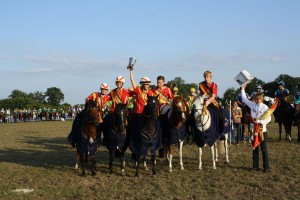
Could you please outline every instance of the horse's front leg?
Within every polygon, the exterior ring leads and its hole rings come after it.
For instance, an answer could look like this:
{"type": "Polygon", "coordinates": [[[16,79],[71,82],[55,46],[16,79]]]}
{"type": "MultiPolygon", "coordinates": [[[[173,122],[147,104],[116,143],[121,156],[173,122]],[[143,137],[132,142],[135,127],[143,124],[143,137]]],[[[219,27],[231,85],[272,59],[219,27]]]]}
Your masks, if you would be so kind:
{"type": "Polygon", "coordinates": [[[114,155],[114,151],[112,150],[110,151],[109,152],[109,167],[110,173],[113,173],[113,167],[114,155]]]}
{"type": "Polygon", "coordinates": [[[279,128],[279,140],[281,140],[282,128],[282,123],[278,122],[279,128]]]}
{"type": "Polygon", "coordinates": [[[184,170],[182,157],[183,145],[183,141],[180,140],[179,143],[179,147],[178,145],[179,149],[179,159],[180,169],[183,170],[184,170]]]}
{"type": "Polygon", "coordinates": [[[198,169],[201,170],[202,170],[202,149],[200,146],[198,149],[199,165],[198,169]]]}
{"type": "Polygon", "coordinates": [[[135,173],[135,177],[139,177],[139,173],[138,172],[139,168],[139,164],[140,156],[136,155],[135,156],[135,166],[136,172],[135,173]]]}
{"type": "Polygon", "coordinates": [[[92,155],[91,158],[91,170],[92,176],[96,175],[95,164],[95,155],[92,155]]]}
{"type": "Polygon", "coordinates": [[[151,154],[152,167],[152,171],[153,175],[156,175],[156,168],[155,167],[156,163],[156,159],[155,156],[156,158],[155,152],[152,156],[151,154]]]}
{"type": "MultiPolygon", "coordinates": [[[[217,140],[213,146],[215,148],[213,148],[215,152],[215,162],[218,162],[219,155],[218,152],[218,145],[219,145],[217,140]]],[[[220,142],[220,141],[219,140],[219,142],[220,142]]]]}
{"type": "Polygon", "coordinates": [[[173,152],[172,145],[169,145],[168,148],[168,152],[167,154],[168,156],[167,155],[169,163],[169,167],[168,171],[171,172],[172,172],[172,164],[173,152]]]}
{"type": "Polygon", "coordinates": [[[216,165],[215,156],[214,145],[213,145],[210,147],[211,151],[212,158],[213,164],[213,169],[216,169],[216,165]]]}
{"type": "Polygon", "coordinates": [[[290,143],[292,139],[291,136],[291,129],[292,125],[286,125],[284,126],[286,133],[286,141],[287,139],[290,143]]]}
{"type": "Polygon", "coordinates": [[[121,153],[120,160],[121,168],[121,172],[122,176],[125,176],[125,164],[124,153],[121,153]]]}
{"type": "Polygon", "coordinates": [[[76,161],[74,169],[75,171],[78,170],[79,167],[80,155],[77,151],[76,153],[76,161]]]}
{"type": "Polygon", "coordinates": [[[86,155],[87,154],[80,154],[82,166],[82,172],[81,176],[86,176],[85,170],[86,158],[87,160],[86,155]]]}
{"type": "Polygon", "coordinates": [[[148,171],[149,170],[146,162],[146,156],[143,156],[143,162],[144,170],[148,171]]]}
{"type": "Polygon", "coordinates": [[[297,140],[299,144],[300,142],[300,122],[298,120],[297,122],[298,135],[298,139],[297,140]]]}

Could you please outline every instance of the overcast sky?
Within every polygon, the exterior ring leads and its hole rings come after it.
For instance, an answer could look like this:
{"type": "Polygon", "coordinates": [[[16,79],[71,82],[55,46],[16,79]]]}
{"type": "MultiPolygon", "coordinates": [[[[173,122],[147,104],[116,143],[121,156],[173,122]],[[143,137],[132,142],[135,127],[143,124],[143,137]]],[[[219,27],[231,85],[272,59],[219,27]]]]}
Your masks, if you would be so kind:
{"type": "Polygon", "coordinates": [[[133,0],[91,0],[87,1],[65,0],[25,0],[0,0],[0,99],[7,98],[15,88],[28,93],[39,91],[45,92],[49,87],[59,87],[65,95],[65,101],[72,104],[83,103],[86,96],[95,91],[99,91],[99,87],[102,82],[107,82],[113,89],[116,76],[124,75],[126,79],[125,88],[130,87],[129,73],[126,69],[128,58],[132,56],[137,58],[134,73],[137,83],[142,76],[148,76],[155,84],[157,75],[164,75],[167,81],[179,76],[188,83],[198,83],[203,80],[203,71],[208,70],[213,71],[213,81],[218,84],[220,98],[229,87],[239,87],[233,78],[242,70],[246,70],[252,75],[266,82],[273,81],[279,74],[286,74],[296,77],[300,77],[300,0],[231,0],[208,1],[196,0],[153,0],[149,1],[133,0]]]}

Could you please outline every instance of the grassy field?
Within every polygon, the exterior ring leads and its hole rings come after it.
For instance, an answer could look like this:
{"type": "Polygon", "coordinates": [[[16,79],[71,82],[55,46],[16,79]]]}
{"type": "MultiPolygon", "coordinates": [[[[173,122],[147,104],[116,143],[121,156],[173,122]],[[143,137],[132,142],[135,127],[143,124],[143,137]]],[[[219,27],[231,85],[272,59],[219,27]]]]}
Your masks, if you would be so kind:
{"type": "MultiPolygon", "coordinates": [[[[174,158],[172,174],[167,171],[167,163],[165,159],[158,159],[158,172],[156,176],[151,175],[151,170],[147,171],[141,170],[139,179],[134,177],[134,164],[130,157],[130,153],[126,152],[126,177],[120,176],[119,161],[115,159],[115,173],[110,174],[108,168],[108,152],[101,146],[96,157],[99,169],[97,175],[92,177],[89,169],[86,177],[80,177],[78,173],[73,171],[75,160],[75,151],[67,142],[66,138],[73,122],[67,121],[59,122],[40,122],[0,124],[0,199],[281,199],[300,199],[300,193],[300,144],[296,143],[296,130],[293,126],[292,144],[284,140],[278,141],[277,127],[273,122],[268,126],[269,132],[268,148],[269,152],[271,172],[267,173],[249,171],[252,165],[252,146],[247,143],[229,146],[229,164],[224,164],[224,159],[221,154],[216,170],[212,170],[212,165],[209,148],[204,148],[203,170],[198,170],[197,146],[190,143],[184,145],[184,162],[185,170],[179,170],[177,154],[174,158]],[[29,193],[15,192],[16,189],[34,189],[29,193]]],[[[259,165],[262,169],[262,160],[259,165]]]]}

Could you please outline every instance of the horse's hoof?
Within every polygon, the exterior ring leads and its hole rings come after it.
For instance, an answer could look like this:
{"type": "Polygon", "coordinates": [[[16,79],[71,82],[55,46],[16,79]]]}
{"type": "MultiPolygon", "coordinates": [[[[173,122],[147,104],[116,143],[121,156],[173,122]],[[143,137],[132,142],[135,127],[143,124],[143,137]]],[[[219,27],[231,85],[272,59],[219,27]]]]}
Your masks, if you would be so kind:
{"type": "Polygon", "coordinates": [[[217,167],[213,167],[214,170],[218,168],[217,167]]]}
{"type": "Polygon", "coordinates": [[[156,171],[153,171],[153,175],[156,175],[156,171]]]}
{"type": "Polygon", "coordinates": [[[168,172],[169,170],[170,174],[172,172],[172,168],[169,168],[168,172]]]}
{"type": "Polygon", "coordinates": [[[123,169],[121,169],[121,175],[124,176],[125,176],[125,170],[123,169]]]}
{"type": "Polygon", "coordinates": [[[144,168],[147,172],[149,169],[146,165],[144,168]]]}
{"type": "Polygon", "coordinates": [[[227,161],[225,161],[224,164],[229,164],[229,160],[227,161]]]}
{"type": "Polygon", "coordinates": [[[137,178],[139,178],[139,174],[136,173],[135,176],[137,178]]]}
{"type": "Polygon", "coordinates": [[[182,166],[181,165],[180,170],[184,170],[184,167],[182,166]]]}
{"type": "Polygon", "coordinates": [[[84,177],[86,177],[86,175],[87,174],[83,173],[79,176],[84,177]]]}
{"type": "Polygon", "coordinates": [[[197,168],[200,170],[202,170],[202,167],[197,168]]]}

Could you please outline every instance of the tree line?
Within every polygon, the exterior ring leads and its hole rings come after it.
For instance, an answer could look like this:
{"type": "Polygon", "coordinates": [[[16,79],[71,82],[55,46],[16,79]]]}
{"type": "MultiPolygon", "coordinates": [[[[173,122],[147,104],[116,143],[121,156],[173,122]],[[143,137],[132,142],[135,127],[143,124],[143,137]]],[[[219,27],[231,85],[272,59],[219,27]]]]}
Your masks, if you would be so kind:
{"type": "MultiPolygon", "coordinates": [[[[56,109],[62,108],[67,111],[70,105],[67,103],[63,103],[64,99],[64,95],[60,88],[55,87],[47,88],[46,92],[37,91],[29,94],[25,92],[16,89],[12,91],[8,98],[0,100],[0,108],[8,108],[12,109],[19,108],[41,108],[45,107],[58,108],[56,109]]],[[[247,85],[246,91],[250,96],[254,90],[255,91],[256,84],[261,85],[267,96],[274,97],[275,92],[278,88],[278,81],[284,81],[285,87],[289,89],[291,98],[290,99],[291,101],[296,93],[296,87],[299,82],[300,84],[300,77],[293,77],[289,75],[285,74],[281,74],[273,81],[267,83],[262,80],[256,78],[251,82],[247,85]]],[[[184,98],[187,98],[191,87],[195,88],[198,92],[198,83],[187,83],[180,77],[175,77],[174,79],[167,82],[166,85],[172,89],[175,85],[178,89],[180,94],[182,94],[184,98]]],[[[222,97],[218,97],[218,100],[224,103],[234,99],[240,93],[240,89],[232,87],[227,89],[222,97]]],[[[221,83],[215,82],[220,85],[221,83]]]]}
{"type": "Polygon", "coordinates": [[[21,108],[21,109],[26,108],[26,109],[31,108],[31,109],[35,108],[37,109],[45,107],[48,108],[57,108],[55,109],[63,108],[64,110],[68,110],[70,105],[70,104],[66,103],[62,103],[64,100],[64,95],[60,88],[54,87],[49,87],[51,88],[47,88],[46,92],[37,91],[29,94],[20,90],[16,89],[12,91],[8,98],[0,100],[0,108],[8,108],[12,109],[21,108]]]}

